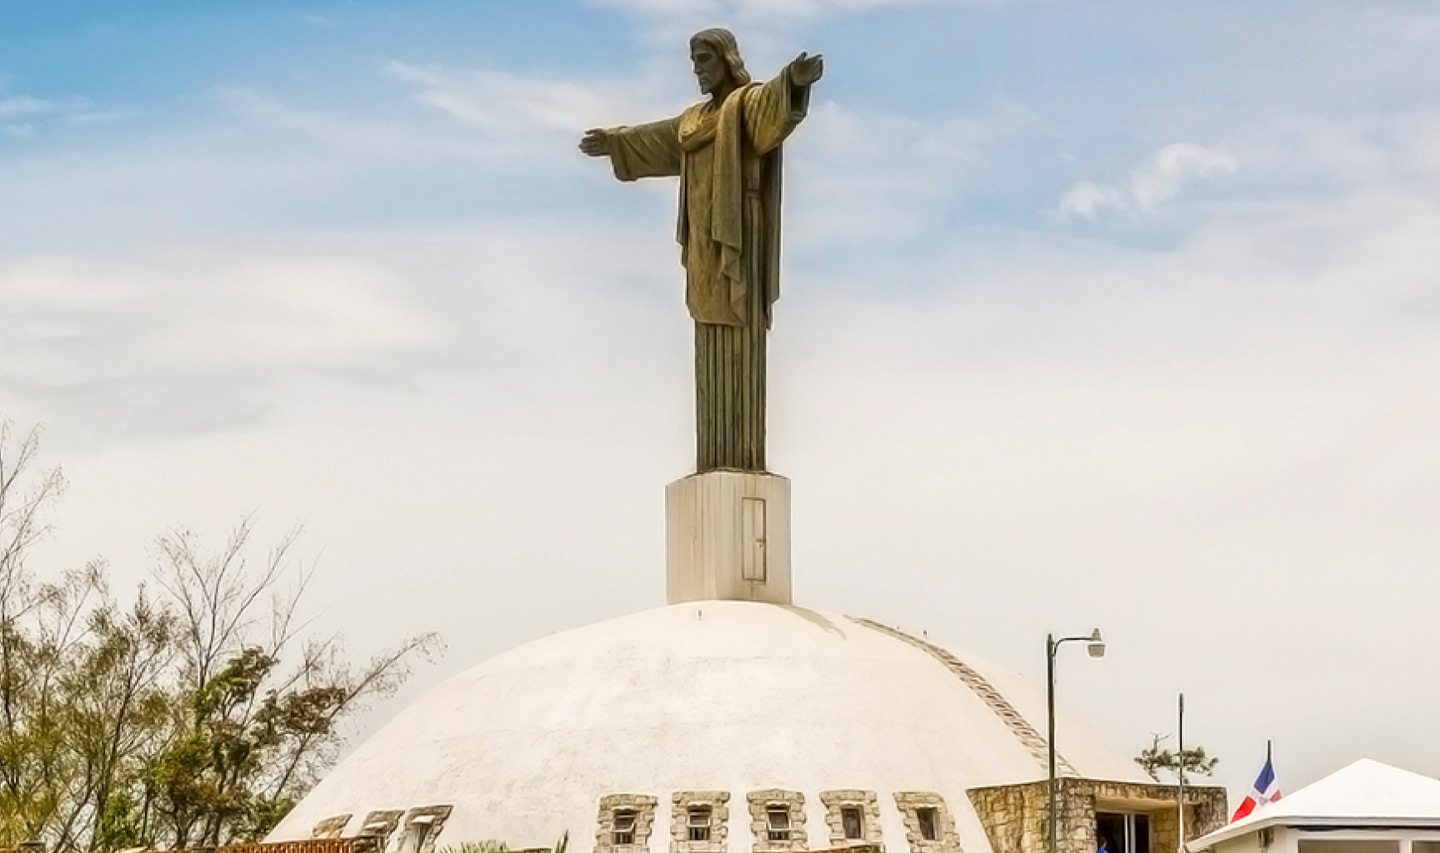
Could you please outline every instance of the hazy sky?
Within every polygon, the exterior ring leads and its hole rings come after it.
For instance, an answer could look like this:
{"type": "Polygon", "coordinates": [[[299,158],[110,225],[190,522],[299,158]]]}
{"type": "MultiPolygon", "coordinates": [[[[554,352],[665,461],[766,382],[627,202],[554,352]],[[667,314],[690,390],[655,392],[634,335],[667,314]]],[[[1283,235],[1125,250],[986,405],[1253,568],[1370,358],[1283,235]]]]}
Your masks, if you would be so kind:
{"type": "Polygon", "coordinates": [[[669,117],[696,99],[685,36],[702,25],[731,25],[756,76],[767,77],[801,49],[825,54],[826,75],[787,153],[785,276],[771,345],[771,466],[793,479],[797,601],[901,625],[1042,678],[1044,634],[1105,630],[1112,653],[1098,664],[1071,648],[1060,663],[1061,697],[1131,753],[1172,729],[1175,692],[1187,692],[1189,737],[1222,757],[1216,778],[1242,797],[1273,737],[1280,787],[1288,792],[1363,755],[1440,776],[1440,631],[1440,13],[1431,2],[1063,0],[657,0],[466,2],[53,0],[0,8],[0,407],[20,424],[45,423],[48,456],[73,482],[38,566],[52,573],[104,553],[123,582],[145,577],[152,536],[182,522],[218,541],[238,517],[254,511],[267,538],[303,519],[321,630],[343,629],[360,655],[412,631],[441,630],[451,649],[370,722],[448,674],[536,636],[663,603],[663,484],[692,470],[690,332],[673,234],[674,182],[623,185],[574,149],[585,127],[669,117]]]}

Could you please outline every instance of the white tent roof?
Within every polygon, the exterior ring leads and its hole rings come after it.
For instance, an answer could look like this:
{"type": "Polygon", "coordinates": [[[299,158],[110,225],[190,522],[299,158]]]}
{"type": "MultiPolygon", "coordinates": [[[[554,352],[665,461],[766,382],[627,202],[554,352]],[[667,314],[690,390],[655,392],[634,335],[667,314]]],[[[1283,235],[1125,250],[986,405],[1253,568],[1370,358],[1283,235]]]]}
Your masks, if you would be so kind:
{"type": "Polygon", "coordinates": [[[1216,843],[1273,825],[1306,826],[1344,825],[1349,826],[1432,826],[1440,829],[1440,780],[1398,768],[1370,759],[1361,759],[1277,801],[1258,808],[1247,817],[1192,842],[1188,847],[1197,851],[1211,847],[1216,843]]]}

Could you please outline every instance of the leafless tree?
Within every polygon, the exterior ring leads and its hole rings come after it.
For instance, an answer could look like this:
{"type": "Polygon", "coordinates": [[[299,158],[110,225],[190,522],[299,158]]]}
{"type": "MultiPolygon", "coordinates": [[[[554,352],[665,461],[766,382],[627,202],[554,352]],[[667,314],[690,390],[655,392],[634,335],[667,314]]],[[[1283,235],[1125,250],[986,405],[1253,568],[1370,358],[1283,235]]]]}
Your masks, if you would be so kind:
{"type": "Polygon", "coordinates": [[[178,622],[187,688],[214,703],[192,706],[184,736],[222,744],[245,756],[206,775],[204,791],[160,800],[179,840],[213,845],[232,838],[259,835],[332,762],[341,738],[341,722],[376,698],[392,694],[408,675],[412,659],[429,655],[440,647],[436,634],[408,638],[358,668],[349,663],[339,636],[302,636],[310,623],[297,615],[315,569],[293,557],[300,528],[290,530],[257,561],[250,560],[254,522],[243,518],[218,552],[206,553],[195,535],[182,529],[157,540],[160,561],[154,576],[173,602],[178,622]]]}
{"type": "Polygon", "coordinates": [[[41,582],[27,564],[33,546],[50,532],[46,512],[66,487],[59,469],[37,469],[38,429],[17,440],[10,422],[0,420],[0,846],[39,839],[63,849],[109,849],[139,845],[217,844],[262,836],[333,761],[343,738],[343,723],[375,699],[393,693],[408,675],[411,663],[440,649],[435,634],[408,638],[359,667],[350,663],[340,636],[315,636],[300,613],[315,566],[294,558],[300,527],[292,528],[256,559],[254,520],[243,518],[218,550],[209,553],[199,537],[181,528],[155,540],[154,592],[141,586],[123,606],[112,596],[103,559],[41,582]]]}

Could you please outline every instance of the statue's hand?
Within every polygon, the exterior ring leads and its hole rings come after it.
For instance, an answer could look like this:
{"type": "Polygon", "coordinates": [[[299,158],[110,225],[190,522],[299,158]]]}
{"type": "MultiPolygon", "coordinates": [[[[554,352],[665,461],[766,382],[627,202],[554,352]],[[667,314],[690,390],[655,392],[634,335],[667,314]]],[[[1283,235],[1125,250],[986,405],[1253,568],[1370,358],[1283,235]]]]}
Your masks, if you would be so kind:
{"type": "Polygon", "coordinates": [[[604,129],[598,128],[592,128],[586,132],[579,144],[579,149],[585,154],[592,157],[607,156],[609,152],[608,135],[604,129]]]}
{"type": "Polygon", "coordinates": [[[823,57],[819,55],[809,56],[803,51],[797,58],[790,63],[789,68],[791,78],[795,85],[808,86],[819,80],[823,74],[823,57]]]}

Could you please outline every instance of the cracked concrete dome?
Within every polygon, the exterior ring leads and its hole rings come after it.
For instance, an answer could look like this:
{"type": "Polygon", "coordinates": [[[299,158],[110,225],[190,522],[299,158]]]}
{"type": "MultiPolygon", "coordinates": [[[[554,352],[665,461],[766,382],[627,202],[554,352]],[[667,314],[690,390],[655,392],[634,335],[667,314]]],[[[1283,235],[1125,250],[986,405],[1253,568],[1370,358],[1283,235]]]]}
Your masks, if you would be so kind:
{"type": "MultiPolygon", "coordinates": [[[[871,844],[899,853],[987,852],[993,849],[973,800],[978,790],[1046,779],[1044,690],[1002,670],[877,623],[783,604],[706,599],[661,607],[536,640],[461,673],[432,688],[347,756],[274,830],[269,841],[371,835],[392,852],[417,853],[480,840],[502,841],[512,848],[549,847],[568,831],[573,849],[607,853],[817,850],[871,844]]],[[[1085,725],[1061,713],[1057,738],[1061,774],[1093,779],[1150,782],[1133,762],[1085,725]]]]}

